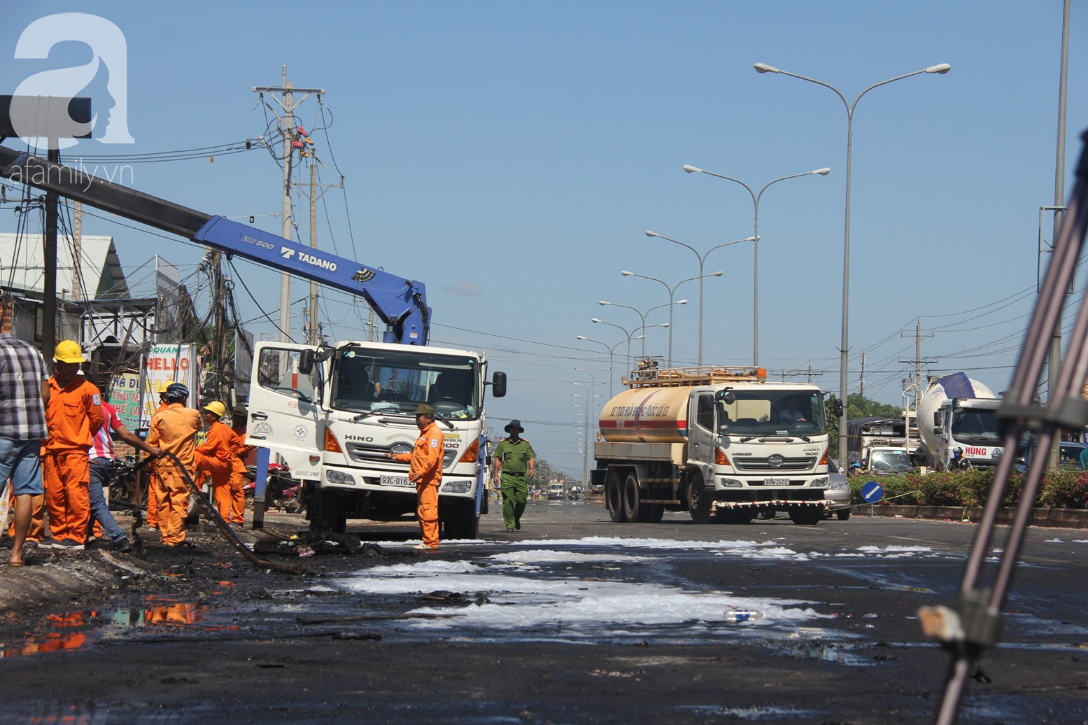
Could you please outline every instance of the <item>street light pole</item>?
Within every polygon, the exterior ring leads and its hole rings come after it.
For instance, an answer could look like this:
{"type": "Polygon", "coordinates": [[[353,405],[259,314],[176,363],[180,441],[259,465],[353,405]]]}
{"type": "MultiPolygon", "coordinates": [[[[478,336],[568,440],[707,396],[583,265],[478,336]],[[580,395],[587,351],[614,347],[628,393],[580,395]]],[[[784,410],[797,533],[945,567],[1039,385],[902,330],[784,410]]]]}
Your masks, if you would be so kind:
{"type": "MultiPolygon", "coordinates": [[[[629,309],[639,314],[642,324],[642,328],[635,328],[645,330],[646,326],[646,316],[652,311],[675,304],[676,305],[686,305],[688,300],[681,300],[654,306],[649,309],[644,313],[634,307],[618,303],[614,303],[602,300],[597,303],[603,306],[614,306],[629,309]]],[[[642,357],[645,357],[645,338],[644,336],[642,347],[642,357]]],[[[672,325],[664,325],[668,327],[672,325]]]]}
{"type": "Polygon", "coordinates": [[[754,243],[753,298],[753,366],[758,366],[758,330],[759,326],[758,315],[759,306],[758,285],[759,276],[758,270],[759,230],[758,226],[759,210],[759,202],[764,191],[772,185],[780,181],[810,175],[820,175],[825,176],[830,173],[831,169],[827,167],[808,172],[781,177],[768,183],[757,193],[748,185],[738,179],[708,171],[689,165],[684,165],[683,170],[688,173],[702,173],[719,178],[735,182],[743,186],[751,194],[754,205],[754,235],[751,239],[754,243]]]}
{"type": "Polygon", "coordinates": [[[626,328],[620,326],[597,318],[591,318],[591,322],[599,324],[603,324],[611,326],[621,330],[625,334],[627,341],[627,365],[629,371],[631,364],[630,351],[630,342],[632,338],[632,333],[627,331],[626,328]]]}
{"type": "Polygon", "coordinates": [[[584,396],[580,394],[572,394],[573,397],[584,397],[585,401],[584,429],[583,474],[583,490],[585,490],[589,482],[589,466],[588,462],[589,444],[589,432],[590,406],[594,398],[599,396],[593,394],[592,390],[595,385],[595,381],[589,384],[573,382],[570,383],[583,388],[585,392],[584,396]]]}
{"type": "Polygon", "coordinates": [[[790,76],[831,89],[843,101],[848,117],[847,142],[843,282],[842,325],[840,356],[840,398],[842,406],[839,433],[839,460],[841,464],[847,460],[848,384],[848,320],[851,196],[852,140],[852,124],[854,111],[861,98],[870,91],[878,87],[919,74],[946,74],[952,67],[948,64],[940,64],[885,80],[872,85],[861,92],[851,104],[837,88],[825,82],[778,69],[763,63],[756,63],[753,68],[762,75],[768,72],[790,76]]]}
{"type": "Polygon", "coordinates": [[[608,351],[609,357],[609,397],[612,397],[613,393],[612,383],[613,375],[613,354],[616,346],[617,347],[625,341],[622,340],[610,347],[606,343],[579,335],[575,337],[578,340],[587,341],[602,345],[608,351]]]}
{"type": "Polygon", "coordinates": [[[758,236],[750,237],[721,244],[711,248],[704,254],[700,255],[698,251],[690,245],[648,230],[644,233],[647,237],[658,238],[675,243],[692,251],[699,261],[699,318],[698,363],[701,368],[703,361],[703,276],[703,272],[705,260],[709,253],[720,248],[744,242],[755,242],[758,250],[758,236]]]}
{"type": "Polygon", "coordinates": [[[671,287],[661,279],[624,270],[622,270],[621,275],[646,279],[658,282],[664,286],[668,292],[670,301],[669,306],[670,313],[669,318],[669,339],[668,362],[667,367],[672,368],[672,337],[673,309],[676,304],[673,299],[676,289],[685,282],[696,280],[701,280],[705,277],[719,277],[723,275],[722,270],[712,273],[684,279],[671,287]]]}

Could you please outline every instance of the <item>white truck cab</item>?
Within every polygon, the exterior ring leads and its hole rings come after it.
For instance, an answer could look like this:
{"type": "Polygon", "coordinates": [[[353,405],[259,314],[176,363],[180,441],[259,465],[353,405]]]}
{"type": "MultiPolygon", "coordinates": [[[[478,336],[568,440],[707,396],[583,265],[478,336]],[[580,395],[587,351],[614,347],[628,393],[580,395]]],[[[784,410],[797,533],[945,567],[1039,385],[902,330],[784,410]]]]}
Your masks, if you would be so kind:
{"type": "Polygon", "coordinates": [[[439,490],[439,516],[447,538],[475,538],[484,465],[480,447],[485,424],[484,406],[485,386],[492,384],[496,398],[505,395],[506,374],[499,372],[487,383],[485,355],[463,350],[396,344],[345,341],[326,347],[270,342],[259,342],[255,348],[246,444],[265,447],[283,458],[294,476],[305,483],[311,524],[343,531],[347,518],[393,519],[416,509],[416,489],[408,479],[408,464],[387,459],[387,452],[410,452],[419,434],[415,421],[416,408],[422,403],[432,405],[445,441],[443,477],[439,490]]]}

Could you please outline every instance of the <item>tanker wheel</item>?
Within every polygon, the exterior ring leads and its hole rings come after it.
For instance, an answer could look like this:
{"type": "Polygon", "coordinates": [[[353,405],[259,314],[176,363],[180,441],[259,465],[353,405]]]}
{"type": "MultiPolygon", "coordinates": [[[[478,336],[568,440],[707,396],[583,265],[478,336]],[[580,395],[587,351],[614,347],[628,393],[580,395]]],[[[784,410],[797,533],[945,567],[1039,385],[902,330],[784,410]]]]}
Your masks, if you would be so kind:
{"type": "Polygon", "coordinates": [[[659,523],[663,519],[663,515],[665,511],[665,506],[662,504],[653,504],[651,508],[650,516],[648,520],[651,523],[659,523]]]}
{"type": "Polygon", "coordinates": [[[690,473],[687,491],[687,495],[690,513],[694,522],[700,524],[710,523],[713,518],[711,505],[712,501],[710,493],[706,490],[702,476],[698,471],[690,473]]]}
{"type": "Polygon", "coordinates": [[[823,514],[823,510],[819,507],[807,507],[803,508],[791,508],[789,512],[789,517],[794,524],[799,525],[813,526],[817,524],[822,520],[823,514]]]}
{"type": "Polygon", "coordinates": [[[632,472],[627,477],[623,489],[623,511],[628,521],[643,523],[649,522],[651,514],[651,506],[643,502],[638,479],[636,474],[632,472]]]}
{"type": "Polygon", "coordinates": [[[621,482],[618,475],[613,471],[609,471],[605,483],[605,504],[610,516],[611,521],[615,523],[625,523],[627,520],[624,510],[623,503],[623,491],[621,482]]]}
{"type": "Polygon", "coordinates": [[[839,521],[844,521],[849,519],[851,515],[851,510],[848,508],[844,509],[841,509],[836,512],[837,517],[839,521]]]}

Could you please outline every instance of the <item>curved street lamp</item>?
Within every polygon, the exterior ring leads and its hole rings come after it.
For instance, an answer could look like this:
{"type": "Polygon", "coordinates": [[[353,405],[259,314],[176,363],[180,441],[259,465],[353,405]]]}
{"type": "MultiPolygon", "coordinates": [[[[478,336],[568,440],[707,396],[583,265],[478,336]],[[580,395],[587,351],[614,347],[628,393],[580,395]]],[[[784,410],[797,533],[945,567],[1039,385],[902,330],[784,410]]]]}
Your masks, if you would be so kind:
{"type": "Polygon", "coordinates": [[[735,182],[743,186],[752,196],[755,211],[754,220],[754,236],[750,238],[754,243],[753,298],[753,365],[758,367],[758,312],[759,308],[758,285],[759,276],[758,271],[759,229],[758,224],[760,199],[766,189],[779,181],[811,175],[827,176],[832,169],[826,167],[808,172],[790,175],[778,178],[768,183],[757,193],[747,184],[735,178],[708,171],[689,165],[684,165],[683,170],[688,173],[700,173],[735,182]]]}
{"type": "Polygon", "coordinates": [[[627,350],[626,354],[627,360],[627,365],[629,372],[631,366],[630,343],[631,339],[641,339],[638,337],[633,337],[633,333],[628,331],[626,328],[597,318],[591,318],[591,322],[598,324],[602,324],[614,327],[622,331],[626,337],[627,341],[627,350]]]}
{"type": "Polygon", "coordinates": [[[717,245],[701,255],[695,248],[690,245],[648,230],[644,233],[647,237],[658,238],[686,247],[694,253],[699,261],[700,282],[699,289],[699,326],[698,363],[701,368],[703,361],[703,286],[702,277],[705,260],[709,253],[720,248],[744,242],[753,242],[758,243],[758,237],[750,237],[717,245]]]}
{"type": "Polygon", "coordinates": [[[670,301],[669,306],[670,311],[669,328],[669,339],[668,362],[667,367],[672,368],[672,311],[675,306],[673,298],[676,290],[679,286],[685,283],[696,279],[701,280],[705,277],[720,277],[724,274],[721,270],[708,274],[701,274],[696,277],[692,277],[682,280],[675,285],[671,287],[661,279],[624,270],[622,270],[620,275],[641,278],[658,282],[662,284],[668,292],[670,301]]]}
{"type": "MultiPolygon", "coordinates": [[[[651,311],[672,305],[686,305],[688,301],[685,299],[654,306],[650,308],[644,313],[632,306],[602,300],[597,303],[602,306],[615,306],[635,311],[640,317],[643,327],[635,329],[643,329],[647,326],[646,321],[646,317],[651,311]]],[[[642,357],[645,357],[645,337],[642,346],[642,357]]],[[[664,325],[668,327],[672,325],[664,325]]]]}
{"type": "Polygon", "coordinates": [[[789,76],[825,87],[834,92],[843,101],[847,114],[847,143],[844,248],[842,318],[842,329],[840,353],[840,399],[842,406],[839,433],[839,463],[847,461],[848,385],[848,316],[851,201],[852,135],[853,113],[860,99],[873,89],[890,83],[920,74],[946,74],[952,67],[948,64],[939,64],[898,76],[873,84],[861,92],[851,104],[841,91],[826,82],[781,70],[763,63],[755,63],[754,68],[759,74],[772,73],[789,76]]]}
{"type": "Polygon", "coordinates": [[[609,396],[612,397],[613,360],[614,349],[620,344],[623,344],[624,340],[619,341],[614,345],[610,347],[605,343],[601,341],[579,335],[575,338],[579,340],[592,342],[596,344],[601,344],[608,351],[609,357],[609,396]]]}

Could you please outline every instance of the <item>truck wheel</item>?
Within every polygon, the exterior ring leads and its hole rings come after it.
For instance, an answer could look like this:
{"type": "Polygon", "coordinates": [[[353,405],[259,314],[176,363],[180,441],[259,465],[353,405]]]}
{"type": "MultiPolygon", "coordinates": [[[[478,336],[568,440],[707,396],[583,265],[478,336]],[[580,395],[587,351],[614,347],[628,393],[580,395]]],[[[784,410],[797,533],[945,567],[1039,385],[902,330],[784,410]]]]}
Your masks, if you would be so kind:
{"type": "Polygon", "coordinates": [[[605,503],[612,522],[617,523],[624,523],[628,520],[624,511],[623,500],[624,499],[622,485],[618,475],[614,471],[610,471],[606,479],[605,486],[605,503]]]}
{"type": "Polygon", "coordinates": [[[631,472],[626,479],[623,490],[623,510],[628,521],[643,523],[649,522],[651,511],[651,506],[642,502],[642,496],[637,475],[631,472]]]}
{"type": "Polygon", "coordinates": [[[823,513],[822,509],[818,507],[791,508],[789,512],[789,517],[794,524],[812,526],[817,524],[821,521],[823,513]]]}
{"type": "Polygon", "coordinates": [[[695,472],[691,474],[687,489],[687,495],[690,513],[694,522],[698,524],[710,523],[712,519],[711,497],[704,484],[701,473],[695,472]]]}
{"type": "Polygon", "coordinates": [[[844,521],[849,519],[851,515],[851,510],[848,508],[842,509],[836,512],[837,517],[839,521],[844,521]]]}
{"type": "Polygon", "coordinates": [[[332,491],[318,490],[314,498],[313,511],[309,530],[316,532],[329,531],[333,533],[343,534],[346,530],[346,515],[342,513],[338,505],[336,493],[332,491]]]}
{"type": "Polygon", "coordinates": [[[478,537],[479,520],[475,514],[475,502],[458,500],[450,503],[453,507],[452,513],[445,522],[445,537],[451,539],[474,539],[478,537]]]}
{"type": "Polygon", "coordinates": [[[650,523],[658,523],[662,521],[665,510],[665,506],[662,504],[655,504],[651,506],[651,512],[648,521],[650,523]]]}

